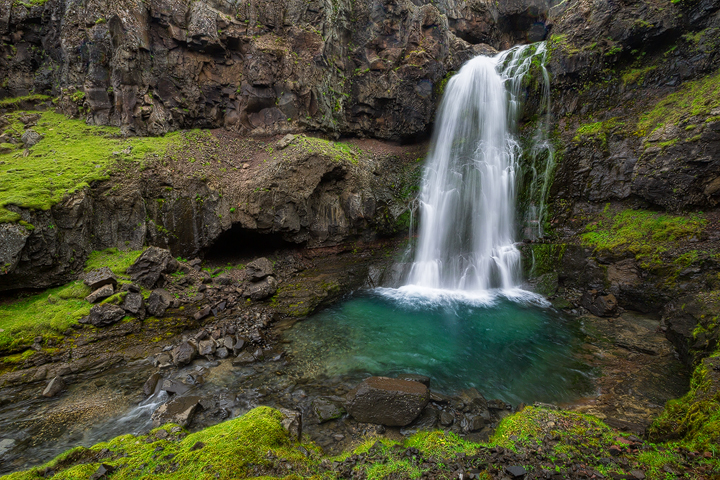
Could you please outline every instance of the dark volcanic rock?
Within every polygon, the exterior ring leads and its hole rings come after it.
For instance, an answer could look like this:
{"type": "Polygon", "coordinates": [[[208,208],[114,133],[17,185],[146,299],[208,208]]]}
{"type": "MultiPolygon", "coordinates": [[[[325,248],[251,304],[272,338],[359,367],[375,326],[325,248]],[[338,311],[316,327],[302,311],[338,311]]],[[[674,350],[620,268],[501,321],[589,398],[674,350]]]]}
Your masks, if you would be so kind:
{"type": "Polygon", "coordinates": [[[117,285],[117,280],[115,276],[112,272],[109,267],[102,267],[102,268],[93,270],[86,274],[84,281],[85,284],[90,287],[93,291],[98,289],[101,287],[109,284],[113,286],[113,287],[117,285]]]}
{"type": "Polygon", "coordinates": [[[163,273],[172,273],[176,271],[178,267],[178,263],[167,250],[156,247],[150,247],[127,269],[127,273],[131,276],[132,281],[146,288],[154,288],[163,273]]]}
{"type": "Polygon", "coordinates": [[[151,315],[157,317],[162,317],[167,309],[173,304],[174,298],[166,289],[156,289],[150,295],[147,302],[147,312],[151,315]]]}
{"type": "Polygon", "coordinates": [[[382,424],[388,426],[404,426],[410,424],[422,411],[429,401],[429,392],[426,386],[418,382],[395,379],[384,377],[370,377],[348,393],[347,402],[347,411],[359,422],[382,424]]]}
{"type": "Polygon", "coordinates": [[[599,295],[596,291],[585,292],[581,300],[581,305],[594,315],[603,317],[612,316],[617,313],[617,301],[614,295],[610,294],[606,295],[599,295]]]}
{"type": "Polygon", "coordinates": [[[264,279],[249,285],[244,292],[244,296],[250,298],[255,301],[263,300],[264,299],[275,294],[277,290],[277,281],[273,276],[269,276],[264,279]]]}
{"type": "Polygon", "coordinates": [[[283,408],[278,409],[282,413],[283,417],[281,424],[288,434],[291,440],[301,442],[302,430],[302,416],[300,412],[283,408]]]}
{"type": "Polygon", "coordinates": [[[81,323],[88,323],[96,327],[103,327],[111,325],[121,320],[125,315],[125,310],[117,305],[109,304],[102,304],[100,305],[96,305],[90,309],[90,314],[79,321],[81,323]]]}
{"type": "Polygon", "coordinates": [[[162,405],[152,414],[152,418],[154,427],[158,427],[166,423],[176,423],[183,427],[188,425],[199,406],[202,398],[198,396],[190,396],[186,397],[176,398],[162,405]]]}
{"type": "Polygon", "coordinates": [[[271,261],[264,257],[261,257],[251,262],[246,265],[246,269],[248,273],[250,279],[254,281],[261,280],[273,273],[273,265],[271,261]]]}
{"type": "Polygon", "coordinates": [[[162,379],[162,376],[156,372],[151,375],[146,381],[143,386],[143,392],[145,396],[151,396],[155,391],[159,381],[162,379]]]}
{"type": "Polygon", "coordinates": [[[172,354],[173,362],[178,366],[189,364],[194,359],[197,354],[197,350],[194,345],[188,342],[184,342],[172,349],[172,354]]]}
{"type": "Polygon", "coordinates": [[[84,299],[90,303],[95,303],[99,301],[108,297],[112,296],[114,292],[113,286],[112,284],[108,284],[98,288],[84,299]]]}
{"type": "Polygon", "coordinates": [[[141,293],[131,292],[126,295],[126,296],[123,302],[122,306],[127,312],[132,314],[137,315],[143,311],[144,307],[144,300],[141,293]]]}

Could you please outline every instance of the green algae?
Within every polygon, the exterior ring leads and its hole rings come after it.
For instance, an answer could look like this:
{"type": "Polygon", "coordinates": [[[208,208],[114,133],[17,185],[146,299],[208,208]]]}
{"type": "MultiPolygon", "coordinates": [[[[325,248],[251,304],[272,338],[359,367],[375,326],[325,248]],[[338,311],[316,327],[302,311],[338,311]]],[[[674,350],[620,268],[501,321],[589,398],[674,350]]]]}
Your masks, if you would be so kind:
{"type": "Polygon", "coordinates": [[[583,124],[579,126],[572,141],[579,142],[584,139],[599,139],[604,146],[607,146],[607,136],[625,125],[625,122],[621,121],[618,117],[614,117],[607,120],[583,124]]]}

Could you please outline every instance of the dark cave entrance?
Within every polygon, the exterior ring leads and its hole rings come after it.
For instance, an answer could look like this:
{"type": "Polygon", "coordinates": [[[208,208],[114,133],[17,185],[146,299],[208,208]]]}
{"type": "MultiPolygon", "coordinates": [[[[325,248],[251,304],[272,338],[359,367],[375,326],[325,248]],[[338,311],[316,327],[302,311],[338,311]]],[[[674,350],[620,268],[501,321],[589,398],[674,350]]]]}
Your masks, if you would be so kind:
{"type": "Polygon", "coordinates": [[[247,229],[236,225],[219,235],[213,243],[202,251],[203,257],[206,261],[217,263],[235,263],[240,260],[254,259],[255,258],[303,248],[304,244],[299,244],[285,240],[280,233],[261,233],[256,230],[247,229]]]}

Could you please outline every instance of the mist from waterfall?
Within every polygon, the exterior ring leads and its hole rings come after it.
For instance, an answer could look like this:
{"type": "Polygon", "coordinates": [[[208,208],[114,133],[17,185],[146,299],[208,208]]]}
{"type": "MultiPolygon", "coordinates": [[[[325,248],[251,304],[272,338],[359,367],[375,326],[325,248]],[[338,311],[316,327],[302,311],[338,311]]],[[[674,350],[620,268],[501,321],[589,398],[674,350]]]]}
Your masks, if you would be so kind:
{"type": "MultiPolygon", "coordinates": [[[[469,61],[449,80],[437,117],[432,143],[425,170],[419,202],[420,216],[418,241],[407,284],[425,288],[477,292],[495,288],[510,289],[520,282],[521,254],[514,244],[517,234],[516,219],[518,188],[522,150],[517,134],[517,124],[522,114],[528,74],[535,65],[542,74],[543,102],[549,102],[549,80],[545,68],[546,48],[544,43],[516,47],[492,57],[478,56],[469,61]]],[[[540,155],[532,151],[530,197],[540,198],[539,205],[532,198],[528,198],[526,228],[534,229],[532,236],[540,235],[547,185],[547,171],[539,172],[534,159],[540,155]]],[[[536,137],[543,137],[534,143],[549,155],[542,155],[545,169],[552,168],[552,151],[541,122],[536,137]]]]}

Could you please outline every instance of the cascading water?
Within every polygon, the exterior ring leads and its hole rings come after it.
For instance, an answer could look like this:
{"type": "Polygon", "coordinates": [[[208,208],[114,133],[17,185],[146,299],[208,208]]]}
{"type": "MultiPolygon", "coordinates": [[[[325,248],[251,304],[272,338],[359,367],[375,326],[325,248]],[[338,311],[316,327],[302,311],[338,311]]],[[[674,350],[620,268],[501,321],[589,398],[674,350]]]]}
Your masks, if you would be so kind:
{"type": "Polygon", "coordinates": [[[449,82],[438,114],[432,149],[429,155],[420,198],[420,228],[415,260],[409,275],[408,285],[438,289],[480,291],[496,288],[508,289],[518,284],[520,273],[520,253],[514,245],[517,187],[521,147],[515,130],[523,107],[523,82],[534,65],[539,65],[544,73],[542,81],[547,85],[548,79],[544,67],[545,43],[512,48],[493,57],[478,56],[467,62],[449,82]]]}

